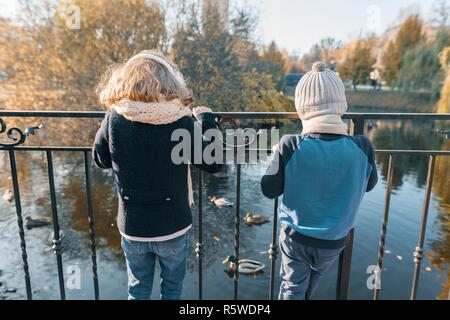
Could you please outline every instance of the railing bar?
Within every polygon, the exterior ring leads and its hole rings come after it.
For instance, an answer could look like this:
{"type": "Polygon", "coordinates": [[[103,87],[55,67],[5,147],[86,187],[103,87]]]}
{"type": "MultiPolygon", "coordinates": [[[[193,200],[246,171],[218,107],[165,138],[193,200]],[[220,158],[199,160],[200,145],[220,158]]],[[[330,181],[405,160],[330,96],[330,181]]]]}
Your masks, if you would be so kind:
{"type": "Polygon", "coordinates": [[[355,230],[353,228],[349,233],[348,237],[348,241],[346,247],[339,257],[339,263],[338,270],[337,281],[336,300],[347,300],[348,296],[350,277],[351,270],[352,252],[353,248],[354,234],[355,230]]]}
{"type": "MultiPolygon", "coordinates": [[[[354,234],[355,230],[351,229],[348,236],[348,241],[345,248],[342,252],[339,257],[339,262],[337,278],[336,295],[336,300],[347,300],[348,298],[349,289],[351,272],[351,268],[353,248],[354,234]]],[[[351,135],[355,135],[364,134],[365,124],[365,118],[361,117],[361,115],[357,115],[351,120],[349,130],[351,135]]]]}
{"type": "Polygon", "coordinates": [[[273,300],[274,298],[274,293],[275,271],[276,267],[277,249],[277,240],[278,218],[278,199],[277,197],[274,201],[274,213],[273,217],[272,236],[272,240],[269,248],[270,270],[270,277],[269,296],[269,300],[273,300]]]}
{"type": "Polygon", "coordinates": [[[13,188],[16,210],[17,219],[19,230],[20,244],[22,255],[23,266],[25,278],[26,291],[28,300],[32,300],[31,278],[30,277],[28,261],[26,245],[25,235],[23,223],[22,211],[19,186],[17,174],[17,169],[15,155],[14,150],[10,148],[9,153],[10,165],[12,178],[13,188]]]}
{"type": "Polygon", "coordinates": [[[392,190],[393,177],[394,165],[394,158],[392,154],[389,157],[388,171],[387,182],[387,188],[385,198],[384,214],[383,214],[381,234],[380,236],[378,257],[377,264],[377,271],[379,274],[377,275],[376,282],[373,299],[378,301],[381,288],[377,286],[381,283],[381,278],[382,268],[385,250],[385,244],[389,214],[391,198],[392,190]]]}
{"type": "MultiPolygon", "coordinates": [[[[86,151],[90,152],[92,149],[92,147],[80,147],[60,146],[19,146],[13,148],[17,151],[39,151],[44,152],[48,151],[63,152],[82,152],[86,151]]],[[[8,150],[9,148],[0,147],[0,150],[8,150]]]]}
{"type": "Polygon", "coordinates": [[[416,300],[421,264],[423,257],[423,250],[425,238],[427,222],[429,210],[430,201],[432,192],[432,188],[434,176],[435,164],[436,156],[430,155],[429,162],[427,178],[426,191],[423,209],[422,214],[418,244],[415,250],[414,255],[414,259],[415,265],[410,300],[416,300]]]}
{"type": "Polygon", "coordinates": [[[95,235],[95,225],[94,220],[93,207],[91,181],[92,181],[90,172],[89,157],[89,153],[85,151],[83,154],[84,156],[85,177],[86,185],[86,190],[87,204],[88,214],[89,234],[91,245],[91,251],[92,267],[94,288],[95,300],[99,300],[99,288],[97,268],[96,242],[95,235]]]}
{"type": "Polygon", "coordinates": [[[60,230],[58,216],[56,198],[55,184],[54,180],[53,163],[52,155],[51,151],[46,151],[47,158],[48,172],[49,184],[51,200],[52,213],[53,227],[53,249],[57,259],[58,274],[60,291],[61,300],[65,300],[64,274],[63,270],[62,259],[62,243],[60,235],[60,230]]]}
{"type": "Polygon", "coordinates": [[[236,268],[234,272],[234,300],[238,300],[238,293],[239,271],[239,263],[240,229],[240,210],[241,176],[241,164],[239,163],[239,159],[237,159],[238,163],[236,164],[237,172],[236,202],[235,223],[235,228],[234,251],[234,256],[236,260],[235,264],[236,268]]]}
{"type": "Polygon", "coordinates": [[[107,112],[102,111],[98,112],[96,111],[41,111],[19,110],[0,110],[0,116],[7,117],[30,117],[53,118],[103,118],[107,112]]]}
{"type": "MultiPolygon", "coordinates": [[[[14,147],[13,149],[18,152],[25,151],[40,151],[71,152],[78,152],[91,151],[91,147],[79,147],[45,146],[29,146],[25,147],[14,147]]],[[[375,150],[375,153],[382,155],[425,155],[446,156],[450,156],[450,151],[428,150],[375,150]]],[[[258,151],[262,152],[267,151],[267,153],[272,153],[272,149],[246,149],[246,151],[258,151]]],[[[6,148],[0,147],[0,151],[7,151],[11,148],[6,148]]],[[[226,151],[227,149],[223,150],[226,151]]]]}
{"type": "MultiPolygon", "coordinates": [[[[54,118],[103,118],[107,112],[89,111],[41,111],[19,110],[0,110],[0,116],[9,117],[31,117],[54,118]]],[[[450,113],[348,113],[343,116],[344,119],[353,119],[358,118],[364,120],[413,120],[418,119],[441,120],[450,120],[450,113]]],[[[220,117],[225,120],[240,119],[287,119],[298,120],[298,114],[294,112],[217,112],[213,114],[220,117]]]]}
{"type": "Polygon", "coordinates": [[[353,135],[362,135],[364,134],[365,124],[365,119],[361,116],[359,115],[349,119],[353,120],[351,121],[352,125],[352,131],[353,135]]]}
{"type": "Polygon", "coordinates": [[[198,169],[198,241],[196,251],[197,256],[198,260],[198,269],[199,291],[199,300],[203,300],[203,261],[202,257],[203,253],[203,175],[202,170],[198,169]]]}

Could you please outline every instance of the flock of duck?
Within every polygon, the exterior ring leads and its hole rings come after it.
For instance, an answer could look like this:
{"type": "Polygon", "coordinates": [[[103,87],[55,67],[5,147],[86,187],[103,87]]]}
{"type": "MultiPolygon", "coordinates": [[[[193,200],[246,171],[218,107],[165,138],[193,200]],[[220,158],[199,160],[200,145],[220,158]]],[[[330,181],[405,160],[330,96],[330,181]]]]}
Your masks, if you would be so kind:
{"type": "MultiPolygon", "coordinates": [[[[252,213],[247,213],[247,214],[244,219],[245,223],[250,226],[255,225],[262,225],[266,223],[270,222],[270,218],[266,217],[252,213]]],[[[219,208],[232,207],[234,206],[234,203],[224,198],[218,198],[214,196],[209,196],[208,198],[215,206],[219,208]]]]}
{"type": "MultiPolygon", "coordinates": [[[[257,261],[246,259],[240,259],[239,262],[238,272],[246,274],[255,274],[261,272],[265,267],[265,265],[257,261]]],[[[51,218],[42,216],[36,216],[34,217],[26,216],[24,224],[27,229],[40,228],[51,224],[51,218]]],[[[247,213],[244,219],[245,223],[250,226],[257,225],[262,225],[269,222],[269,218],[251,213],[247,213]]],[[[224,198],[220,198],[213,196],[207,197],[216,207],[220,208],[233,207],[234,203],[224,198]]],[[[236,271],[236,258],[233,256],[228,256],[222,263],[227,264],[231,272],[236,271]]],[[[5,192],[2,199],[7,202],[12,202],[14,199],[14,195],[12,191],[8,189],[5,192]]]]}
{"type": "MultiPolygon", "coordinates": [[[[245,274],[256,274],[263,271],[265,265],[258,261],[246,259],[240,259],[238,265],[236,259],[234,256],[229,256],[222,262],[227,265],[228,263],[229,271],[234,272],[236,271],[236,265],[239,266],[237,272],[245,274]]],[[[51,224],[51,218],[42,216],[33,216],[35,217],[26,216],[24,224],[28,230],[43,227],[51,224]]],[[[258,225],[262,225],[270,222],[270,218],[248,212],[243,221],[249,226],[258,225]]],[[[224,198],[220,198],[213,196],[207,197],[216,207],[220,208],[233,207],[234,203],[224,198]]],[[[12,202],[14,199],[14,195],[12,191],[8,189],[5,192],[2,199],[7,202],[12,202]]]]}
{"type": "MultiPolygon", "coordinates": [[[[239,259],[239,263],[237,264],[236,257],[231,255],[226,258],[223,262],[223,264],[227,264],[230,272],[236,272],[236,265],[239,266],[237,272],[245,274],[256,274],[262,272],[265,267],[265,265],[258,261],[247,259],[239,259]]],[[[26,216],[24,224],[28,230],[42,227],[50,225],[52,221],[51,218],[43,216],[33,216],[35,217],[26,216]]],[[[270,222],[270,218],[249,212],[244,218],[244,222],[249,226],[257,225],[258,226],[270,222]]],[[[233,207],[234,203],[222,197],[220,198],[213,196],[208,197],[208,198],[212,204],[219,208],[233,207]]],[[[3,196],[3,200],[7,202],[12,202],[14,199],[14,194],[11,190],[7,189],[3,196]]],[[[397,260],[402,260],[402,256],[397,256],[397,260]]],[[[426,271],[431,272],[431,268],[427,267],[426,271]]],[[[390,254],[390,251],[386,250],[385,254],[390,254]]]]}
{"type": "MultiPolygon", "coordinates": [[[[237,260],[235,256],[231,255],[226,258],[222,263],[228,265],[229,270],[224,272],[232,276],[235,271],[244,274],[255,275],[263,271],[265,267],[265,265],[258,261],[247,259],[241,259],[237,260]]],[[[270,222],[270,219],[267,217],[249,212],[244,218],[244,222],[249,226],[257,225],[262,225],[270,222]]],[[[207,197],[216,207],[220,208],[231,207],[235,204],[224,198],[220,198],[213,196],[207,197]]]]}

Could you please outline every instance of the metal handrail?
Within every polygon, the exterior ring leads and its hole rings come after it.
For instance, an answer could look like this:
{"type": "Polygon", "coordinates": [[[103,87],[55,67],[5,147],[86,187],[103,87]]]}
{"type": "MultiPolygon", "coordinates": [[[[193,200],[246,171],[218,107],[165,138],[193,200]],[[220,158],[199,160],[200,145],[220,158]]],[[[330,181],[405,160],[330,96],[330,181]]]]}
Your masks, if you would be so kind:
{"type": "MultiPolygon", "coordinates": [[[[450,113],[357,113],[352,112],[344,114],[343,118],[346,119],[374,120],[413,120],[417,119],[426,120],[450,120],[450,113]]],[[[7,117],[32,117],[55,118],[103,118],[107,111],[45,111],[23,110],[0,110],[0,116],[7,117]]],[[[220,116],[223,120],[242,120],[246,119],[259,120],[298,120],[298,114],[295,112],[214,112],[214,115],[220,116]]]]}
{"type": "MultiPolygon", "coordinates": [[[[425,156],[429,155],[440,156],[450,156],[450,150],[447,151],[445,150],[390,150],[378,149],[374,151],[376,154],[385,155],[420,155],[425,156]]],[[[62,146],[19,146],[14,148],[15,151],[46,151],[48,150],[58,152],[65,152],[63,151],[72,152],[88,152],[92,151],[92,147],[84,147],[62,146]]],[[[268,153],[274,152],[270,149],[257,149],[260,151],[265,151],[268,153]]],[[[0,151],[7,149],[0,146],[0,151]]],[[[251,151],[254,149],[250,149],[247,151],[251,151]]]]}

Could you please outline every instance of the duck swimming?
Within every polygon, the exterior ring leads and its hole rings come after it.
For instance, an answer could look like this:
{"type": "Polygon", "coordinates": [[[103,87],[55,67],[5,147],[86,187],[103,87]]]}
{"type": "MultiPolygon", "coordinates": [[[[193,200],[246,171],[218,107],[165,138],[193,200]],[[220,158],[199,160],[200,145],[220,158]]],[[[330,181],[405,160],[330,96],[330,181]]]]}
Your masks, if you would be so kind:
{"type": "Polygon", "coordinates": [[[218,198],[214,196],[207,197],[215,206],[220,208],[227,207],[231,207],[235,204],[231,202],[224,198],[218,198]]]}
{"type": "Polygon", "coordinates": [[[13,192],[11,190],[7,189],[4,194],[3,196],[3,200],[8,201],[6,202],[11,202],[13,199],[13,192]]]}
{"type": "Polygon", "coordinates": [[[35,228],[37,228],[49,225],[51,223],[51,219],[46,217],[41,217],[31,218],[30,216],[26,216],[28,217],[25,217],[25,225],[28,230],[35,228]]]}
{"type": "Polygon", "coordinates": [[[247,213],[247,214],[244,219],[245,223],[250,226],[255,225],[262,225],[266,223],[270,222],[270,219],[266,217],[260,215],[256,215],[252,213],[247,213]]]}
{"type": "MultiPolygon", "coordinates": [[[[244,274],[256,274],[260,272],[262,272],[265,267],[265,265],[260,262],[252,260],[246,259],[240,259],[239,262],[238,272],[244,274]]],[[[228,264],[230,271],[235,271],[236,269],[236,257],[234,256],[228,256],[223,262],[223,264],[228,264]]]]}

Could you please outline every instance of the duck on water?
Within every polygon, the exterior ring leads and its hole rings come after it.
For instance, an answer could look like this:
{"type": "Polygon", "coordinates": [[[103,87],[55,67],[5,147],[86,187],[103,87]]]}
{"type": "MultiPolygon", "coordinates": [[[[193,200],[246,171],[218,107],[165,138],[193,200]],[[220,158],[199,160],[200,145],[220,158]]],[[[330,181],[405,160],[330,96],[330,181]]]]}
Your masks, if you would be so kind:
{"type": "Polygon", "coordinates": [[[250,226],[257,225],[262,225],[267,223],[271,220],[267,217],[262,216],[251,213],[247,213],[247,214],[244,219],[245,223],[250,226]]]}
{"type": "Polygon", "coordinates": [[[12,191],[8,189],[7,189],[3,195],[3,200],[8,202],[12,202],[14,196],[12,191]]]}
{"type": "MultiPolygon", "coordinates": [[[[244,274],[252,274],[254,275],[263,271],[265,267],[265,265],[258,261],[246,259],[239,259],[238,268],[238,272],[244,274]]],[[[223,262],[223,264],[228,264],[230,271],[236,271],[236,265],[237,260],[235,256],[228,256],[223,262]]]]}
{"type": "Polygon", "coordinates": [[[29,216],[25,217],[25,225],[28,230],[35,228],[43,227],[51,224],[51,219],[47,217],[43,217],[41,216],[33,218],[29,216]]]}
{"type": "Polygon", "coordinates": [[[224,198],[218,198],[214,196],[209,196],[208,198],[215,206],[219,208],[230,207],[234,206],[234,203],[233,203],[228,200],[224,198]]]}

